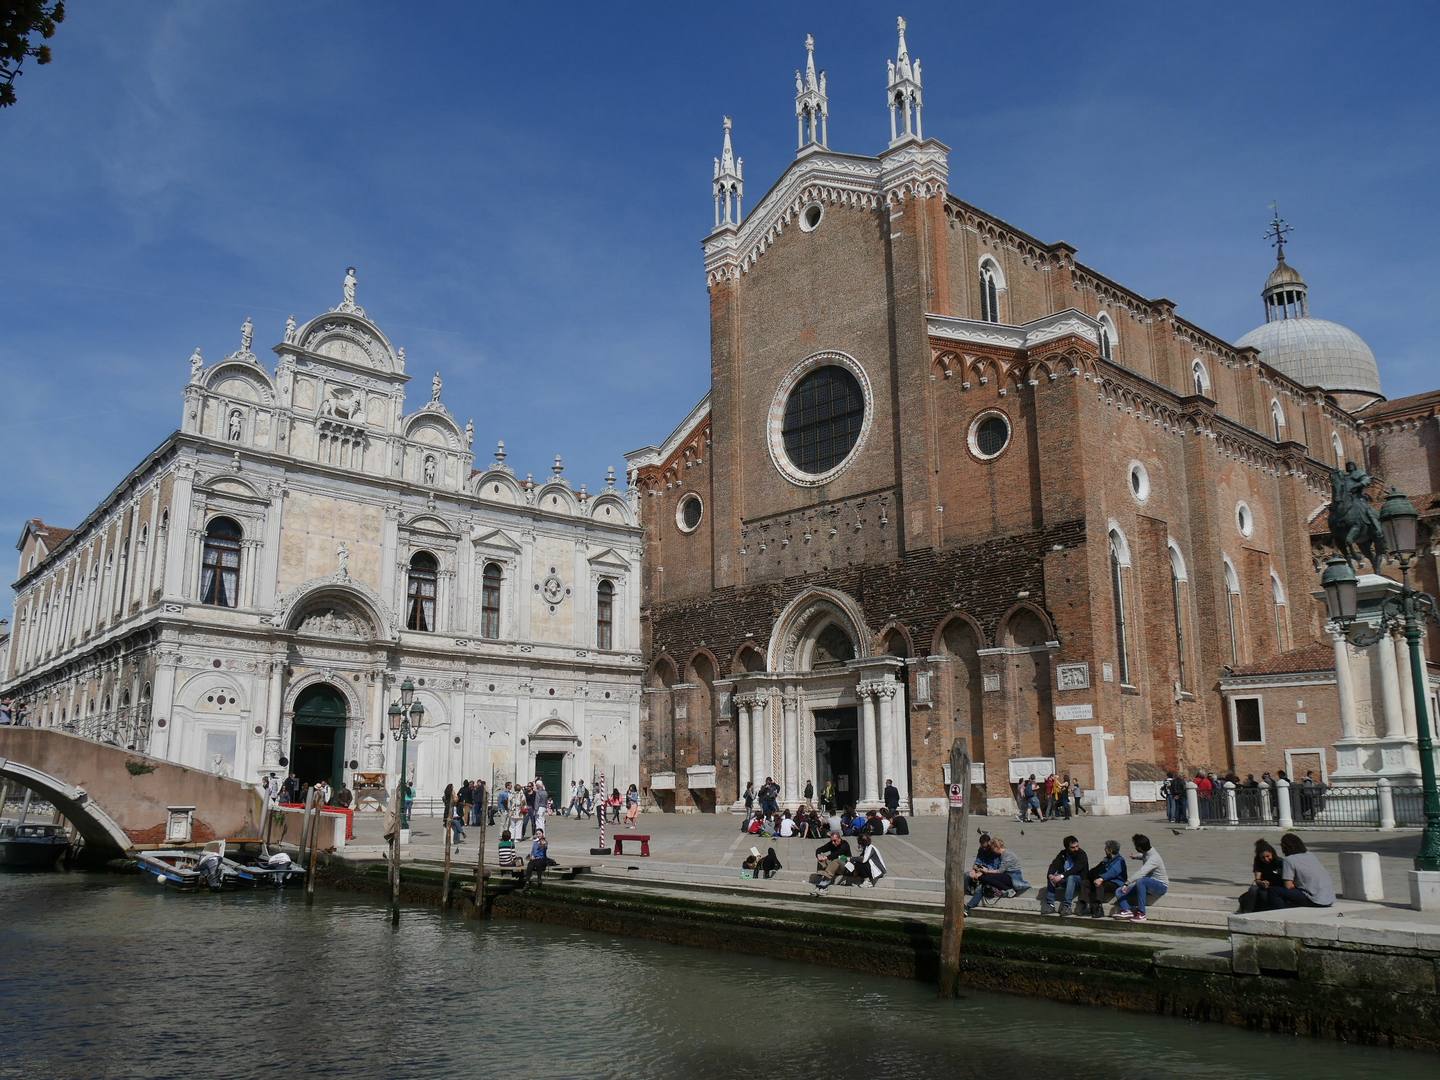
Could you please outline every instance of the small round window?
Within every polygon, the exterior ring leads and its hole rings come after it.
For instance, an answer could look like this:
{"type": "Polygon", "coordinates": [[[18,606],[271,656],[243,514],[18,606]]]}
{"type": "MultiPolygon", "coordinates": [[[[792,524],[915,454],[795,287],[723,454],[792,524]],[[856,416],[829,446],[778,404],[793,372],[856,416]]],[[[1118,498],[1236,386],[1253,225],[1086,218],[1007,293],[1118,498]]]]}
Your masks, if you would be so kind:
{"type": "Polygon", "coordinates": [[[970,449],[975,456],[983,460],[988,460],[999,456],[1007,447],[1011,437],[1011,427],[1007,417],[1003,413],[991,412],[978,416],[971,426],[969,436],[970,449]]]}
{"type": "Polygon", "coordinates": [[[1143,503],[1147,501],[1150,491],[1150,483],[1147,470],[1141,462],[1135,461],[1130,464],[1129,475],[1129,482],[1132,495],[1137,501],[1143,503]]]}
{"type": "Polygon", "coordinates": [[[694,531],[701,522],[703,515],[703,503],[698,495],[692,493],[685,496],[677,506],[676,519],[677,526],[682,532],[689,533],[694,531]]]}
{"type": "Polygon", "coordinates": [[[818,203],[811,203],[805,207],[801,213],[801,227],[803,231],[810,232],[817,228],[823,218],[824,211],[822,206],[818,203]]]}
{"type": "Polygon", "coordinates": [[[1255,527],[1253,515],[1251,510],[1246,503],[1241,502],[1237,505],[1236,514],[1236,520],[1238,529],[1242,536],[1248,538],[1253,535],[1255,527]]]}

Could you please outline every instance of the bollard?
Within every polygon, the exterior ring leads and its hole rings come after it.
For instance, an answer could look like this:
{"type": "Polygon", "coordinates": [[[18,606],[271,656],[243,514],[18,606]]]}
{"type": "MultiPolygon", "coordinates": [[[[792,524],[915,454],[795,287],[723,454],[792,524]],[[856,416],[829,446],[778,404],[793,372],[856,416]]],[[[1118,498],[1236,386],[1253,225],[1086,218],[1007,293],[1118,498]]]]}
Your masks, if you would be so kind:
{"type": "Polygon", "coordinates": [[[1185,790],[1187,821],[1187,828],[1192,830],[1201,828],[1197,784],[1193,781],[1186,781],[1185,790]]]}
{"type": "Polygon", "coordinates": [[[1340,893],[1345,899],[1375,902],[1384,900],[1384,896],[1379,853],[1371,851],[1346,851],[1340,853],[1341,888],[1340,893]]]}
{"type": "Polygon", "coordinates": [[[1272,819],[1273,809],[1271,797],[1271,790],[1268,783],[1262,783],[1260,787],[1262,821],[1268,825],[1272,819]]]}
{"type": "Polygon", "coordinates": [[[1226,781],[1224,786],[1227,820],[1228,825],[1238,825],[1238,817],[1236,795],[1236,788],[1234,782],[1226,781]]]}
{"type": "Polygon", "coordinates": [[[1290,792],[1291,785],[1288,780],[1281,779],[1277,782],[1276,790],[1279,818],[1278,823],[1280,828],[1286,829],[1293,828],[1294,824],[1291,807],[1290,792]]]}
{"type": "Polygon", "coordinates": [[[1393,830],[1396,826],[1392,786],[1388,778],[1382,777],[1377,780],[1377,795],[1379,810],[1379,830],[1393,830]]]}

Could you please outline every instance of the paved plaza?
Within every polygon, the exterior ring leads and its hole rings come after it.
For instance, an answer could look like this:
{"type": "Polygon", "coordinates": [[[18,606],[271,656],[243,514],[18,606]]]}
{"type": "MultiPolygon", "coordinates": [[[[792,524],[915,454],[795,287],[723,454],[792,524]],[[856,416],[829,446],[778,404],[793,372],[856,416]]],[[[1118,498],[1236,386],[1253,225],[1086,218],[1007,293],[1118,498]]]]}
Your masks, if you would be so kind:
{"type": "MultiPolygon", "coordinates": [[[[1028,881],[1038,884],[1066,834],[1076,834],[1092,860],[1099,859],[1106,839],[1118,840],[1125,855],[1132,854],[1131,835],[1146,833],[1166,861],[1174,892],[1236,898],[1249,884],[1254,841],[1264,836],[1277,846],[1282,832],[1278,827],[1213,828],[1190,831],[1166,822],[1163,815],[1083,816],[1070,821],[1022,824],[1013,818],[972,816],[966,857],[974,854],[974,834],[982,828],[1001,837],[1020,858],[1028,881]]],[[[551,857],[566,865],[580,864],[601,867],[643,866],[649,876],[724,878],[728,868],[739,886],[739,866],[751,846],[774,847],[787,871],[809,872],[818,840],[753,838],[740,832],[738,815],[677,815],[646,813],[634,831],[651,836],[649,859],[638,857],[638,847],[619,858],[590,856],[597,838],[594,818],[584,822],[548,815],[547,828],[551,857]]],[[[1386,904],[1408,904],[1407,872],[1419,843],[1419,830],[1405,829],[1382,833],[1374,830],[1298,830],[1306,842],[1340,885],[1339,852],[1369,849],[1380,853],[1386,904]]],[[[877,840],[895,886],[907,890],[935,890],[943,880],[946,818],[937,816],[912,819],[909,836],[887,836],[877,840]]],[[[429,861],[443,858],[443,835],[438,818],[415,816],[407,859],[429,861]]],[[[355,839],[346,849],[347,857],[360,858],[383,855],[381,815],[356,815],[355,839]]],[[[458,862],[473,863],[479,830],[472,827],[454,855],[458,862]]],[[[487,828],[487,862],[492,863],[499,828],[487,828]]],[[[614,837],[616,826],[607,822],[607,837],[614,837]]],[[[759,882],[753,888],[771,888],[771,883],[759,882]]],[[[876,889],[877,901],[886,894],[876,889]]]]}

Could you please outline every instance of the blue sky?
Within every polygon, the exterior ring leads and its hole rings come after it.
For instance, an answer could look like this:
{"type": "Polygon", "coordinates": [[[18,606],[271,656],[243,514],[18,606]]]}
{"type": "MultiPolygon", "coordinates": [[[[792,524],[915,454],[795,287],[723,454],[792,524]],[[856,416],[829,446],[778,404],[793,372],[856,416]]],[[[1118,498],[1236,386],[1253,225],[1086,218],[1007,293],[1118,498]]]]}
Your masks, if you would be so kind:
{"type": "Polygon", "coordinates": [[[1433,359],[1440,317],[1427,243],[1439,232],[1440,78],[1431,53],[1440,5],[1320,3],[1271,12],[1251,4],[927,4],[527,5],[431,2],[423,20],[398,17],[409,5],[329,2],[191,3],[72,3],[55,41],[55,62],[20,77],[18,105],[0,113],[0,185],[7,211],[0,256],[0,375],[6,442],[0,525],[13,538],[27,516],[72,526],[178,424],[188,356],[197,343],[212,360],[236,348],[241,320],[254,316],[257,350],[279,340],[287,313],[303,319],[338,302],[344,266],[359,266],[359,301],[409,356],[417,406],[439,367],[452,412],[475,419],[480,458],[503,436],[517,471],[543,473],[557,451],[592,489],[624,451],[662,438],[707,388],[708,316],[699,243],[711,220],[709,181],[723,114],[733,114],[753,206],[794,154],[793,79],[809,31],[830,81],[832,148],[877,154],[889,135],[883,79],[897,12],[908,17],[911,52],[924,61],[927,132],[951,145],[951,190],[1046,241],[1070,241],[1087,264],[1145,294],[1174,298],[1183,316],[1233,340],[1262,319],[1258,290],[1272,259],[1263,237],[1272,198],[1296,227],[1289,254],[1310,280],[1313,313],[1352,325],[1375,349],[1391,397],[1440,386],[1433,359]]]}

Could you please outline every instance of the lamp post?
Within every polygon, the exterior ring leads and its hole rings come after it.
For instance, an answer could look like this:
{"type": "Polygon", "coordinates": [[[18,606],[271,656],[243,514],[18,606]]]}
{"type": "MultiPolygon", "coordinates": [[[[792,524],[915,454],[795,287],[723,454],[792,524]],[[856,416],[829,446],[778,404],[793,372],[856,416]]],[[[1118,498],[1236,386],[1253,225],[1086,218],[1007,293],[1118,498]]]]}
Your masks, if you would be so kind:
{"type": "Polygon", "coordinates": [[[396,829],[391,840],[391,875],[392,895],[391,911],[392,925],[399,925],[400,845],[402,833],[409,833],[409,819],[405,796],[408,789],[407,770],[408,742],[417,737],[423,724],[425,711],[423,703],[414,699],[414,682],[407,677],[400,686],[400,701],[390,703],[387,713],[392,736],[401,746],[400,770],[395,788],[396,808],[396,829]]]}
{"type": "MultiPolygon", "coordinates": [[[[1416,871],[1440,871],[1440,806],[1428,705],[1427,667],[1420,647],[1426,618],[1440,622],[1435,598],[1410,586],[1411,565],[1418,548],[1418,513],[1408,498],[1391,487],[1379,515],[1388,550],[1396,554],[1402,571],[1401,590],[1383,600],[1378,628],[1355,636],[1354,643],[1364,648],[1384,638],[1395,625],[1401,625],[1408,646],[1415,703],[1425,819],[1420,848],[1413,861],[1416,871]]],[[[1358,596],[1357,577],[1347,560],[1337,556],[1329,559],[1321,580],[1330,619],[1345,630],[1356,620],[1358,596]]]]}

